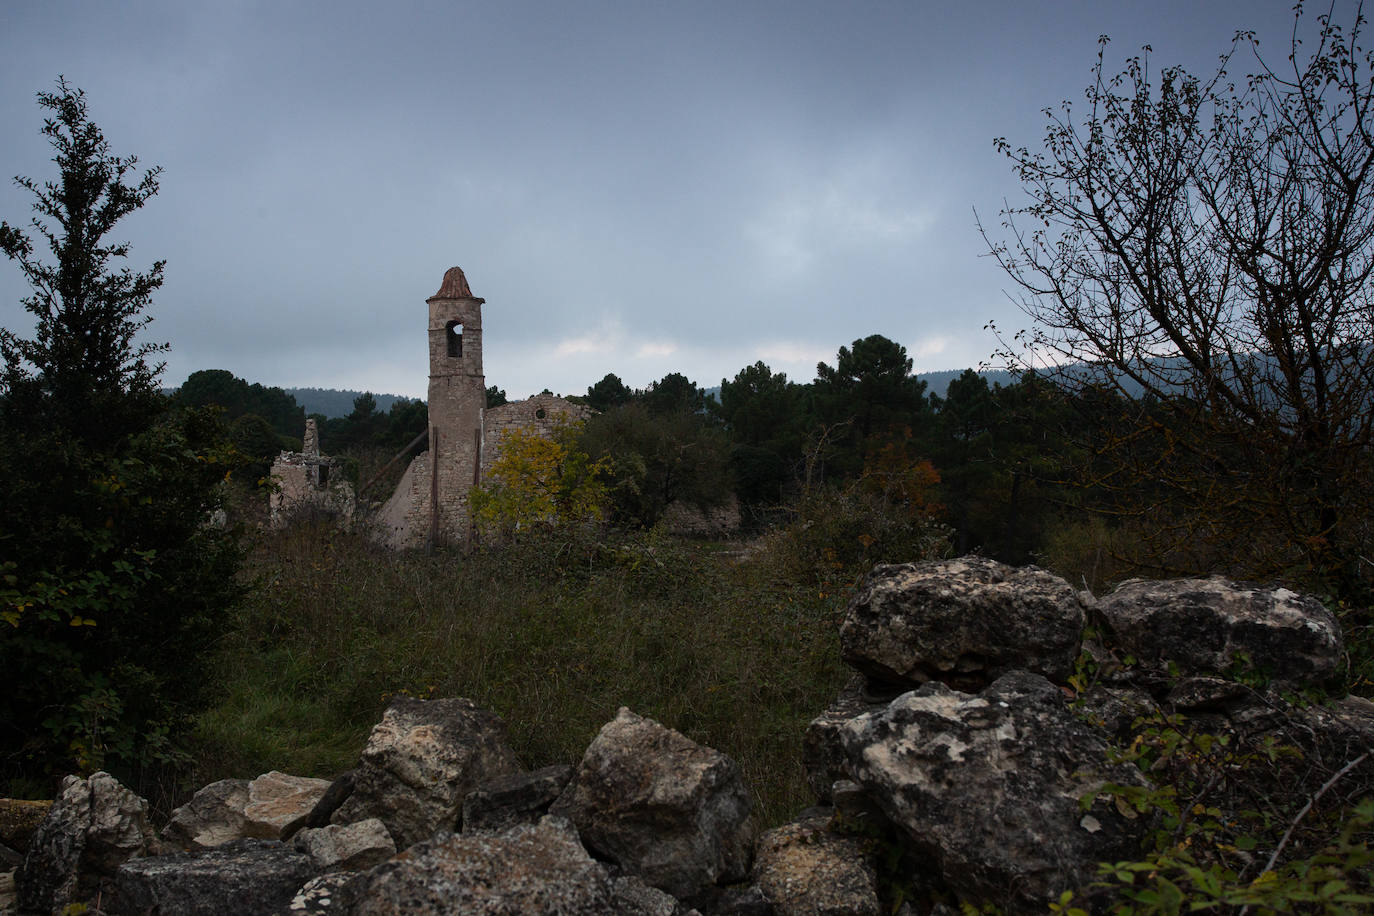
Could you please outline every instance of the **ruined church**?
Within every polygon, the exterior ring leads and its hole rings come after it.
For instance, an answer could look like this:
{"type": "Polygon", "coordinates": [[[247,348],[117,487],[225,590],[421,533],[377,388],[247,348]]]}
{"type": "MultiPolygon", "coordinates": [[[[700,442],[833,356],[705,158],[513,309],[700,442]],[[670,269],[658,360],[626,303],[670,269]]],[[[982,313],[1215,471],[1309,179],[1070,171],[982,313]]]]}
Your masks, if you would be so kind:
{"type": "Polygon", "coordinates": [[[445,273],[439,291],[427,299],[429,372],[428,401],[428,450],[414,457],[397,487],[376,517],[375,535],[384,543],[396,549],[467,543],[473,534],[468,492],[481,482],[500,450],[502,437],[511,429],[535,430],[550,436],[560,415],[577,420],[591,413],[587,407],[547,393],[488,409],[482,359],[482,299],[473,295],[462,269],[453,266],[445,273]]]}

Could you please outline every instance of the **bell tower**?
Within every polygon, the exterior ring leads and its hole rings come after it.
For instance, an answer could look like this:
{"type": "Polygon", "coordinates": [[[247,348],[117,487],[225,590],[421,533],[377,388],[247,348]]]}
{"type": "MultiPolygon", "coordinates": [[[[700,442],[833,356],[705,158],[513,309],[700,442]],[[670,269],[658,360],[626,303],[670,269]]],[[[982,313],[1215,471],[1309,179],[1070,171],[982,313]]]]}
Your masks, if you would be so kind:
{"type": "Polygon", "coordinates": [[[430,374],[428,392],[430,484],[430,539],[434,541],[466,541],[469,527],[468,492],[477,483],[481,459],[483,414],[486,390],[482,361],[482,331],[481,308],[485,300],[474,296],[460,267],[452,267],[445,273],[439,291],[427,299],[430,374]]]}

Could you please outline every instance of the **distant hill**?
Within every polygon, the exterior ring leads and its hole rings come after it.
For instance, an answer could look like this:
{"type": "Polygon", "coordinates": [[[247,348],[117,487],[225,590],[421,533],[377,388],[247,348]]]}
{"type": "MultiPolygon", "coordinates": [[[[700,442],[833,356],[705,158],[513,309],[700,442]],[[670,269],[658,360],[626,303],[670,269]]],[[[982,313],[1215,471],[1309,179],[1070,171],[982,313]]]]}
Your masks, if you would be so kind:
{"type": "MultiPolygon", "coordinates": [[[[321,414],[328,418],[339,418],[348,416],[353,410],[354,400],[363,392],[351,390],[312,388],[285,388],[284,391],[294,397],[297,403],[303,407],[307,415],[321,414]]],[[[406,401],[412,399],[392,394],[374,394],[378,413],[389,413],[393,404],[397,401],[406,401]]]]}

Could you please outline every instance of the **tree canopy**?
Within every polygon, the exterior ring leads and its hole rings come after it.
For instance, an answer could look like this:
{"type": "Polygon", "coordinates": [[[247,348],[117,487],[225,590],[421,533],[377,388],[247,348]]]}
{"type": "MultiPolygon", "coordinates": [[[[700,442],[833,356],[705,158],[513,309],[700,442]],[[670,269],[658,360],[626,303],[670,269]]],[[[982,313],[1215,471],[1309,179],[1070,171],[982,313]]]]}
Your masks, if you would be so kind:
{"type": "Polygon", "coordinates": [[[1347,27],[1317,16],[1315,38],[1304,48],[1300,9],[1291,55],[1282,67],[1270,66],[1250,34],[1240,33],[1217,74],[1202,79],[1173,66],[1152,72],[1147,48],[1115,76],[1107,69],[1104,38],[1083,112],[1066,103],[1051,117],[1041,151],[997,141],[1029,196],[1027,204],[1004,211],[1005,237],[991,240],[993,252],[1022,291],[1021,304],[1035,326],[1008,347],[1021,366],[1055,366],[1058,383],[1080,389],[1097,385],[1124,393],[1138,422],[1102,445],[1135,471],[1119,477],[1119,510],[1161,515],[1146,501],[1131,499],[1134,481],[1145,475],[1181,509],[1159,549],[1202,538],[1214,540],[1250,574],[1271,574],[1299,568],[1349,581],[1370,545],[1370,488],[1374,439],[1374,87],[1374,55],[1360,47],[1361,21],[1347,27]],[[1252,75],[1235,81],[1230,70],[1243,61],[1252,75]]]}
{"type": "Polygon", "coordinates": [[[33,338],[0,330],[0,468],[0,650],[0,789],[52,774],[107,767],[138,783],[149,767],[175,760],[175,737],[196,697],[200,679],[193,661],[208,646],[224,608],[235,594],[236,543],[226,532],[206,525],[231,459],[223,425],[213,412],[169,409],[155,384],[160,367],[147,361],[163,347],[139,342],[152,294],[162,283],[162,262],[141,273],[122,265],[130,246],[106,240],[120,219],[139,208],[157,192],[157,168],[127,183],[136,158],[113,156],[102,133],[89,118],[84,93],[59,79],[56,93],[38,93],[39,104],[50,113],[42,130],[55,151],[56,181],[16,180],[36,198],[28,231],[0,223],[0,248],[20,267],[32,291],[23,304],[37,320],[33,338]],[[46,243],[52,260],[41,257],[34,238],[46,243]]]}

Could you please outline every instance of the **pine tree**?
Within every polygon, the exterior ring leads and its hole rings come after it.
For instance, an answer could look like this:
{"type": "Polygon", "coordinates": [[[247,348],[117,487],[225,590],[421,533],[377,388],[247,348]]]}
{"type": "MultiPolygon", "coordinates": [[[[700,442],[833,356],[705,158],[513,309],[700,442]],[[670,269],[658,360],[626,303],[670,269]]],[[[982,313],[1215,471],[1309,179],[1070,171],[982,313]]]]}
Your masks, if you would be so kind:
{"type": "Polygon", "coordinates": [[[130,246],[106,239],[120,220],[141,207],[158,191],[156,167],[130,182],[137,158],[113,156],[100,129],[89,119],[85,94],[59,78],[56,92],[37,95],[59,174],[55,181],[15,180],[36,198],[28,231],[0,222],[0,249],[20,267],[32,291],[22,304],[38,320],[32,339],[0,329],[0,654],[0,795],[61,772],[105,767],[137,782],[148,766],[175,758],[170,740],[192,706],[200,679],[194,664],[214,633],[216,617],[233,595],[237,548],[231,536],[206,525],[228,457],[221,424],[206,411],[170,411],[156,384],[161,367],[148,359],[166,346],[138,342],[152,295],[162,284],[162,261],[141,273],[122,265],[130,246]]]}

